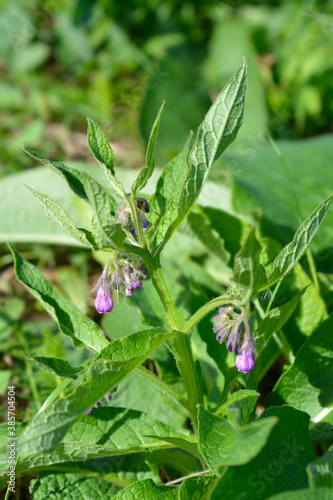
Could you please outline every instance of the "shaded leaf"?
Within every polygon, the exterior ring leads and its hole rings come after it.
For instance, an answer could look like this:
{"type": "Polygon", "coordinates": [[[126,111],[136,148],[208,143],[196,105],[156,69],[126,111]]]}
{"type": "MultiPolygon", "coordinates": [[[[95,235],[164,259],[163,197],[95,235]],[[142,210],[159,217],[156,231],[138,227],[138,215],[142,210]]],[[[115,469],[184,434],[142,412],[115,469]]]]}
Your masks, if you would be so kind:
{"type": "Polygon", "coordinates": [[[199,426],[199,448],[210,468],[217,470],[219,466],[226,465],[238,465],[246,463],[256,456],[265,445],[270,434],[277,421],[275,417],[257,420],[246,426],[237,429],[230,423],[208,412],[202,407],[200,407],[198,416],[199,426]]]}
{"type": "Polygon", "coordinates": [[[102,330],[90,319],[83,315],[77,307],[55,292],[51,285],[41,273],[30,263],[21,257],[15,249],[9,245],[13,255],[15,273],[17,278],[32,294],[43,306],[46,310],[58,324],[61,332],[71,338],[75,347],[87,347],[95,351],[99,351],[109,344],[102,330]]]}

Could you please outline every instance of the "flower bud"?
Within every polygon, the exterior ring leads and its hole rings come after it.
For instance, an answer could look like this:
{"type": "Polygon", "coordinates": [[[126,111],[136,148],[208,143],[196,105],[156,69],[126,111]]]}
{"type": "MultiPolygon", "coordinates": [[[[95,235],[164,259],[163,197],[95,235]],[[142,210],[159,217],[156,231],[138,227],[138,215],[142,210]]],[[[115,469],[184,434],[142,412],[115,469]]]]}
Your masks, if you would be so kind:
{"type": "Polygon", "coordinates": [[[98,290],[97,295],[95,301],[95,305],[96,309],[100,314],[105,313],[103,314],[107,314],[111,312],[113,307],[113,303],[109,289],[104,290],[102,286],[100,286],[98,290]]]}
{"type": "Polygon", "coordinates": [[[255,364],[255,358],[252,349],[248,346],[241,350],[237,357],[235,363],[236,368],[237,367],[238,371],[245,373],[245,374],[249,372],[254,368],[255,364]]]}

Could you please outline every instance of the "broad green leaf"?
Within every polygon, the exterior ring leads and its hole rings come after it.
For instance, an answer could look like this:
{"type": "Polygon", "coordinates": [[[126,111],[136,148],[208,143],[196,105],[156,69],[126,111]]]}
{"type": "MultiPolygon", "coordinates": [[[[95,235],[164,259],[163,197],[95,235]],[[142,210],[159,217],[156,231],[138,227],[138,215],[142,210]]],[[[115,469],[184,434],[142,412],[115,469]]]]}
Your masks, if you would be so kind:
{"type": "Polygon", "coordinates": [[[117,205],[109,193],[108,193],[95,181],[87,176],[85,180],[85,187],[87,195],[95,213],[92,220],[93,232],[96,241],[100,248],[109,248],[120,249],[124,240],[126,235],[121,226],[116,220],[113,215],[117,207],[117,205]]]}
{"type": "Polygon", "coordinates": [[[102,498],[114,498],[114,496],[120,489],[102,478],[88,477],[83,474],[63,473],[42,473],[38,479],[34,479],[31,483],[31,492],[33,500],[46,500],[65,500],[69,499],[74,500],[98,500],[102,498]]]}
{"type": "Polygon", "coordinates": [[[137,178],[132,185],[132,189],[133,195],[144,188],[151,176],[154,170],[155,165],[154,154],[159,125],[164,105],[164,100],[159,110],[153,125],[148,142],[145,161],[146,165],[139,173],[137,178]]]}
{"type": "Polygon", "coordinates": [[[117,494],[113,498],[113,500],[141,500],[145,499],[154,500],[178,500],[178,488],[174,487],[161,486],[157,486],[152,480],[145,480],[133,484],[122,490],[117,494]]]}
{"type": "Polygon", "coordinates": [[[254,422],[259,422],[269,417],[277,417],[278,421],[268,438],[267,444],[254,459],[247,464],[229,468],[217,485],[210,500],[219,500],[225,496],[229,498],[245,498],[249,500],[263,500],[281,491],[301,489],[307,487],[307,478],[305,470],[306,465],[315,458],[309,435],[309,416],[305,413],[289,406],[269,408],[254,422]]]}
{"type": "Polygon", "coordinates": [[[13,255],[15,273],[17,278],[32,294],[43,306],[46,310],[57,323],[61,332],[71,338],[75,347],[82,347],[86,346],[94,351],[99,351],[108,345],[107,341],[102,330],[90,319],[83,315],[79,309],[54,291],[51,285],[41,273],[30,263],[21,257],[15,249],[9,245],[13,255]]]}
{"type": "MultiPolygon", "coordinates": [[[[91,415],[84,416],[72,426],[61,443],[47,453],[42,452],[28,456],[25,460],[21,460],[18,470],[26,472],[52,466],[63,462],[84,461],[105,457],[117,456],[132,453],[143,453],[148,450],[173,448],[174,444],[169,445],[169,440],[173,439],[183,441],[192,437],[191,432],[184,429],[175,429],[159,421],[144,413],[124,408],[105,407],[95,409],[91,415]]],[[[197,458],[195,462],[197,467],[199,463],[197,458]]]]}
{"type": "Polygon", "coordinates": [[[269,498],[269,500],[333,500],[333,490],[328,488],[320,488],[320,490],[317,489],[313,490],[306,489],[308,490],[289,491],[275,495],[269,498]]]}
{"type": "MultiPolygon", "coordinates": [[[[62,462],[58,464],[54,464],[47,467],[47,471],[63,471],[64,469],[68,472],[77,473],[82,473],[89,476],[101,477],[119,487],[125,487],[137,481],[145,479],[152,479],[158,483],[160,480],[159,475],[154,473],[145,461],[145,457],[150,453],[129,453],[122,455],[118,455],[77,462],[62,462]]],[[[167,449],[162,450],[167,452],[167,449]]]]}
{"type": "Polygon", "coordinates": [[[82,414],[86,412],[132,371],[155,349],[161,344],[173,336],[174,332],[163,334],[159,328],[135,333],[126,339],[120,339],[112,343],[104,349],[91,367],[89,379],[70,394],[66,399],[55,402],[37,414],[19,438],[19,452],[21,459],[37,453],[52,449],[60,443],[72,425],[82,414]]]}
{"type": "Polygon", "coordinates": [[[333,195],[331,195],[319,205],[301,225],[295,235],[292,241],[281,251],[272,264],[268,265],[266,269],[268,276],[268,283],[260,289],[268,288],[266,286],[270,286],[287,274],[299,260],[307,250],[316,234],[329,208],[333,195]]]}
{"type": "Polygon", "coordinates": [[[88,118],[88,129],[87,136],[88,144],[94,156],[103,168],[111,184],[119,194],[123,197],[125,197],[124,189],[122,185],[116,178],[114,168],[114,154],[110,145],[104,133],[98,124],[92,119],[88,118]]]}
{"type": "Polygon", "coordinates": [[[332,405],[333,399],[333,391],[331,382],[333,374],[333,351],[332,340],[333,314],[326,320],[325,320],[303,345],[299,351],[293,364],[280,378],[269,397],[269,404],[274,404],[284,402],[291,404],[308,413],[314,422],[318,422],[328,414],[332,405]]]}
{"type": "MultiPolygon", "coordinates": [[[[169,436],[156,437],[156,440],[163,441],[171,444],[180,448],[182,448],[182,450],[187,452],[201,460],[202,460],[202,456],[199,451],[198,448],[197,444],[193,442],[193,435],[192,436],[188,436],[186,440],[184,437],[172,437],[174,436],[168,437],[169,436]]],[[[149,437],[153,437],[151,436],[146,436],[149,437]]]]}
{"type": "Polygon", "coordinates": [[[262,247],[258,241],[255,234],[255,229],[252,228],[243,246],[234,258],[234,271],[232,281],[227,291],[228,295],[234,297],[240,302],[244,304],[246,303],[257,294],[259,289],[266,288],[266,283],[267,281],[265,269],[260,261],[260,255],[262,251],[262,247]]]}
{"type": "Polygon", "coordinates": [[[246,81],[246,64],[244,60],[242,65],[219,95],[209,110],[204,120],[200,126],[188,160],[189,166],[186,178],[183,184],[179,197],[170,199],[165,212],[154,235],[154,243],[155,253],[159,253],[163,247],[187,215],[198,198],[213,163],[235,138],[242,122],[246,81]]]}
{"type": "Polygon", "coordinates": [[[328,452],[318,458],[307,466],[307,471],[309,478],[309,484],[311,488],[320,488],[324,487],[331,488],[333,492],[333,448],[331,447],[328,452]]]}
{"type": "Polygon", "coordinates": [[[90,248],[94,248],[95,247],[91,233],[88,231],[77,227],[75,223],[72,218],[68,216],[62,206],[44,194],[40,193],[29,187],[28,188],[39,201],[42,205],[43,211],[48,218],[56,222],[68,232],[69,234],[83,245],[90,248]]]}
{"type": "Polygon", "coordinates": [[[215,478],[210,476],[206,477],[194,477],[186,479],[182,483],[179,489],[178,500],[204,500],[208,498],[208,494],[213,484],[215,478]]]}
{"type": "MultiPolygon", "coordinates": [[[[264,215],[261,228],[263,234],[278,240],[285,246],[291,240],[299,225],[293,191],[296,195],[300,208],[302,219],[312,212],[315,207],[332,193],[333,173],[326,166],[332,162],[333,156],[333,146],[331,134],[327,134],[311,138],[292,140],[277,141],[277,145],[281,152],[287,164],[289,175],[287,176],[280,159],[269,142],[264,143],[261,138],[259,142],[248,147],[245,154],[223,156],[223,161],[218,161],[211,173],[211,178],[220,184],[224,181],[226,172],[230,172],[235,180],[233,203],[234,208],[239,214],[260,209],[264,215]]],[[[333,238],[333,212],[329,211],[326,216],[325,224],[321,225],[319,238],[314,240],[311,247],[315,253],[320,252],[322,265],[324,257],[330,257],[330,243],[333,238]]],[[[245,120],[247,115],[246,110],[249,99],[247,98],[245,106],[245,120]]]]}
{"type": "Polygon", "coordinates": [[[88,198],[85,191],[84,185],[85,173],[73,168],[66,166],[62,163],[50,160],[30,150],[23,147],[23,150],[32,157],[50,168],[68,183],[69,186],[76,195],[83,199],[87,200],[88,198]]]}
{"type": "Polygon", "coordinates": [[[277,422],[277,418],[273,417],[257,420],[250,424],[240,428],[236,428],[230,423],[208,412],[202,407],[200,407],[198,416],[199,426],[199,448],[207,463],[212,470],[217,470],[219,466],[225,465],[229,466],[243,464],[248,462],[256,456],[265,445],[270,434],[277,422]]]}
{"type": "Polygon", "coordinates": [[[65,360],[57,358],[52,357],[36,356],[31,356],[27,354],[24,354],[27,359],[39,367],[47,371],[48,372],[61,377],[68,377],[74,379],[76,379],[78,375],[83,369],[83,367],[74,367],[65,360]]]}

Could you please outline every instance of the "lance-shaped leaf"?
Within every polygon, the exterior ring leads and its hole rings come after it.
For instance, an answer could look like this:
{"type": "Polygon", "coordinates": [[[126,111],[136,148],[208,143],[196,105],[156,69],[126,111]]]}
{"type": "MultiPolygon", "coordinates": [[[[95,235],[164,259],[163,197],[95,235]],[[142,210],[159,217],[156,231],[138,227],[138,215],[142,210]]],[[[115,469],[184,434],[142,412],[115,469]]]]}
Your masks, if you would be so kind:
{"type": "Polygon", "coordinates": [[[241,250],[236,254],[234,262],[234,272],[232,281],[227,291],[228,295],[233,297],[240,302],[244,304],[257,294],[258,291],[267,280],[264,266],[260,262],[260,257],[262,250],[262,248],[256,237],[254,228],[252,228],[241,250]]]}
{"type": "Polygon", "coordinates": [[[83,245],[92,249],[96,247],[92,234],[88,231],[84,229],[78,228],[72,218],[68,216],[63,207],[53,200],[46,195],[38,192],[29,187],[28,188],[42,205],[43,211],[48,218],[56,222],[68,232],[69,234],[83,245]]]}
{"type": "Polygon", "coordinates": [[[308,338],[299,351],[292,366],[281,377],[274,388],[268,399],[268,404],[274,404],[284,402],[291,404],[307,412],[315,422],[319,422],[332,411],[333,395],[332,376],[333,378],[333,346],[332,342],[333,314],[328,319],[324,321],[312,335],[308,338]]]}
{"type": "Polygon", "coordinates": [[[143,188],[144,188],[153,173],[155,165],[154,154],[157,136],[161,117],[164,105],[164,100],[159,110],[153,125],[149,139],[147,147],[145,162],[146,162],[146,166],[140,171],[137,178],[134,182],[132,186],[132,191],[134,195],[143,188]]]}
{"type": "Polygon", "coordinates": [[[209,110],[199,129],[188,160],[189,165],[186,177],[179,196],[169,199],[165,212],[154,235],[154,245],[155,253],[159,253],[165,244],[176,230],[187,215],[198,198],[212,165],[235,138],[242,123],[246,82],[246,64],[244,60],[242,65],[219,95],[209,110]]]}
{"type": "Polygon", "coordinates": [[[88,118],[88,127],[87,138],[89,146],[94,156],[99,163],[103,168],[111,184],[119,194],[123,197],[125,197],[124,189],[122,185],[116,178],[114,168],[114,154],[110,145],[104,133],[98,124],[92,119],[88,118]]]}
{"type": "Polygon", "coordinates": [[[98,352],[109,344],[102,330],[90,319],[84,316],[77,307],[55,292],[51,285],[41,273],[30,263],[21,257],[15,249],[9,245],[13,255],[15,273],[17,278],[32,294],[43,306],[58,324],[60,331],[71,338],[75,347],[87,347],[98,352]]]}
{"type": "Polygon", "coordinates": [[[199,428],[199,448],[207,463],[212,470],[217,470],[220,465],[228,466],[245,464],[257,455],[264,446],[273,428],[277,422],[277,418],[273,417],[258,420],[240,428],[236,428],[229,422],[218,417],[207,411],[200,405],[198,416],[199,428]]]}
{"type": "Polygon", "coordinates": [[[252,399],[254,402],[254,406],[260,394],[254,390],[239,390],[230,395],[224,402],[217,407],[214,411],[217,415],[223,416],[228,413],[228,408],[231,407],[244,399],[252,399]]]}
{"type": "Polygon", "coordinates": [[[301,225],[297,231],[292,241],[285,247],[281,251],[272,264],[266,266],[266,270],[268,277],[268,282],[261,289],[261,290],[270,286],[287,274],[301,258],[309,247],[317,232],[327,212],[332,200],[333,195],[331,195],[321,203],[301,225]]]}
{"type": "Polygon", "coordinates": [[[87,176],[84,183],[86,192],[89,200],[95,213],[92,220],[93,232],[96,242],[100,248],[108,248],[121,249],[126,235],[118,221],[117,221],[113,215],[115,213],[117,206],[112,197],[95,181],[90,177],[87,176]]]}
{"type": "Polygon", "coordinates": [[[99,500],[102,498],[114,498],[114,495],[119,491],[118,487],[101,478],[93,477],[88,477],[83,474],[75,473],[41,473],[39,477],[31,482],[31,492],[34,500],[44,500],[48,498],[51,500],[59,500],[63,499],[80,500],[86,499],[93,500],[99,500]]]}
{"type": "Polygon", "coordinates": [[[163,333],[161,329],[152,329],[131,335],[125,339],[120,339],[107,346],[91,367],[89,379],[81,385],[63,400],[57,401],[40,412],[36,416],[26,428],[19,438],[19,453],[22,460],[34,454],[55,448],[62,440],[74,422],[94,405],[107,393],[118,384],[161,344],[172,337],[176,332],[163,333]],[[140,336],[144,337],[145,341],[140,342],[140,336]]]}
{"type": "Polygon", "coordinates": [[[23,150],[32,157],[50,168],[62,178],[66,181],[73,192],[81,198],[87,200],[88,198],[85,191],[84,185],[84,181],[86,174],[78,170],[67,166],[60,162],[50,160],[42,156],[35,152],[23,147],[23,150]]]}
{"type": "MultiPolygon", "coordinates": [[[[154,226],[159,214],[161,216],[164,214],[167,202],[171,197],[179,195],[184,181],[185,181],[188,169],[188,164],[187,160],[189,152],[191,134],[180,153],[167,163],[162,172],[156,186],[156,193],[150,198],[151,216],[151,220],[154,226]]],[[[156,227],[159,225],[156,222],[156,227]]]]}
{"type": "Polygon", "coordinates": [[[157,486],[152,480],[148,479],[149,480],[140,481],[133,484],[125,488],[113,497],[113,500],[140,500],[144,499],[155,500],[178,500],[178,488],[169,486],[157,486]]]}
{"type": "Polygon", "coordinates": [[[39,356],[32,356],[25,354],[24,355],[26,358],[37,366],[43,369],[48,372],[61,377],[66,377],[76,379],[78,375],[85,368],[81,367],[74,367],[65,360],[59,358],[39,356]]]}

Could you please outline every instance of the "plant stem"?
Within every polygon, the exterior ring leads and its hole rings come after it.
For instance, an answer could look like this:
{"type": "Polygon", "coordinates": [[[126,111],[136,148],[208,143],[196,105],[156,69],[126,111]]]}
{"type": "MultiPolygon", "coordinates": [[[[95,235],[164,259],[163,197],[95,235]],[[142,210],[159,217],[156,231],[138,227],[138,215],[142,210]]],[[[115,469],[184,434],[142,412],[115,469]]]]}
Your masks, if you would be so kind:
{"type": "Polygon", "coordinates": [[[318,293],[319,291],[320,293],[320,288],[317,274],[314,259],[311,250],[308,248],[306,252],[307,261],[308,261],[309,268],[313,283],[318,293]]]}
{"type": "Polygon", "coordinates": [[[223,295],[218,297],[217,297],[204,305],[188,320],[183,329],[184,333],[188,334],[194,327],[206,314],[220,306],[233,302],[234,306],[239,304],[232,300],[228,297],[223,295]]]}
{"type": "Polygon", "coordinates": [[[136,231],[137,233],[138,241],[140,245],[143,249],[146,249],[147,247],[146,239],[145,239],[142,226],[138,212],[138,211],[134,195],[132,192],[130,199],[129,199],[134,219],[136,231]]]}
{"type": "Polygon", "coordinates": [[[181,333],[174,336],[170,341],[179,371],[181,375],[188,397],[189,403],[189,407],[195,432],[197,432],[197,405],[203,403],[202,389],[196,368],[189,337],[183,333],[179,318],[174,304],[167,287],[163,276],[158,258],[155,258],[153,266],[149,266],[149,270],[153,284],[160,298],[168,317],[171,327],[181,333]]]}

